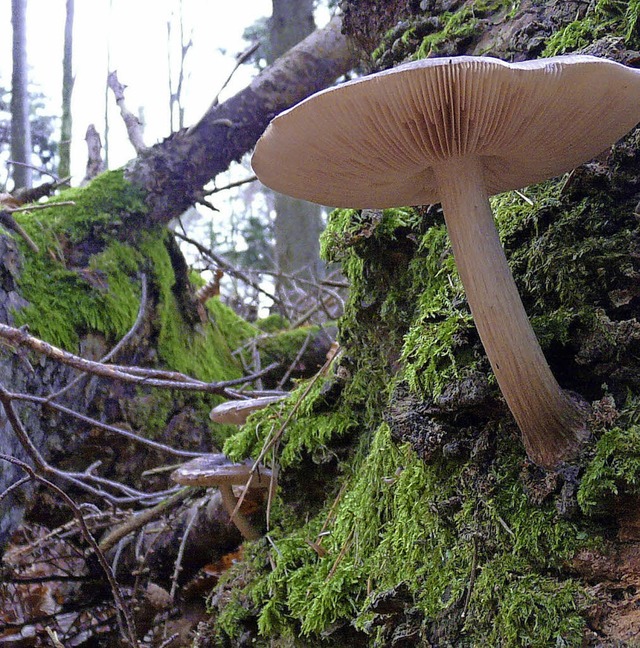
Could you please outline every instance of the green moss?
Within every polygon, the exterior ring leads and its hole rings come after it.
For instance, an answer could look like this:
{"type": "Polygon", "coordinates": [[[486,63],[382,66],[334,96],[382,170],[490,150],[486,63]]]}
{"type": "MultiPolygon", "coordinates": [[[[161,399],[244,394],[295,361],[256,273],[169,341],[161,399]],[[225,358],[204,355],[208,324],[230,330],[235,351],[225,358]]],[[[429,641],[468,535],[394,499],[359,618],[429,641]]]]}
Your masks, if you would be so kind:
{"type": "Polygon", "coordinates": [[[640,8],[637,0],[598,0],[598,2],[591,3],[584,17],[571,22],[556,32],[548,39],[542,56],[553,56],[575,51],[585,47],[601,37],[623,37],[631,47],[638,44],[636,29],[640,8]]]}
{"type": "Polygon", "coordinates": [[[519,0],[515,2],[508,0],[476,0],[465,4],[455,12],[446,12],[438,16],[442,22],[442,29],[425,35],[412,57],[416,59],[425,58],[437,54],[444,45],[452,42],[470,39],[477,37],[479,32],[478,28],[480,20],[489,15],[494,16],[501,12],[508,18],[514,15],[519,5],[519,0]]]}
{"type": "MultiPolygon", "coordinates": [[[[56,207],[19,216],[21,223],[42,250],[36,255],[22,244],[24,259],[20,282],[21,293],[30,304],[14,314],[16,325],[27,324],[34,335],[72,352],[77,352],[80,339],[86,334],[96,334],[103,337],[108,348],[128,332],[135,321],[140,306],[141,284],[140,273],[146,274],[150,297],[147,307],[156,308],[154,322],[159,364],[205,381],[218,381],[236,378],[243,374],[240,364],[230,351],[258,332],[256,328],[245,322],[217,300],[209,300],[207,306],[214,322],[196,326],[184,317],[174,293],[176,277],[167,245],[167,231],[163,228],[133,227],[137,221],[143,222],[146,211],[140,192],[126,182],[120,170],[101,175],[85,187],[64,192],[51,203],[73,201],[72,205],[56,207]]],[[[208,411],[222,398],[203,395],[189,395],[163,391],[154,392],[153,398],[139,389],[139,395],[127,405],[127,416],[133,425],[139,425],[150,437],[164,429],[168,419],[181,408],[194,407],[201,410],[203,420],[208,420],[208,411]]],[[[235,427],[210,424],[214,440],[219,447],[235,427]]]]}
{"type": "Polygon", "coordinates": [[[578,545],[578,531],[572,524],[556,520],[553,510],[531,506],[517,480],[518,461],[506,462],[495,476],[490,492],[475,493],[466,465],[447,462],[427,467],[407,446],[399,447],[392,440],[387,426],[382,425],[370,443],[365,442],[345,477],[347,484],[332,520],[333,494],[324,510],[300,528],[277,527],[270,535],[275,547],[255,546],[254,560],[269,561],[272,568],[251,586],[253,600],[259,607],[258,627],[265,636],[294,631],[311,638],[342,619],[352,619],[359,628],[366,629],[374,617],[369,607],[376,594],[390,590],[401,582],[411,591],[417,608],[427,620],[434,620],[447,611],[458,610],[466,597],[472,569],[477,577],[469,599],[466,619],[459,619],[459,645],[481,645],[489,636],[491,645],[512,646],[526,645],[546,646],[562,640],[567,645],[580,645],[583,626],[579,606],[579,587],[571,581],[551,575],[578,545]],[[306,541],[315,541],[328,518],[330,534],[321,541],[326,554],[320,557],[306,541]],[[458,510],[443,516],[444,504],[459,496],[465,504],[458,510]]]}
{"type": "MultiPolygon", "coordinates": [[[[327,409],[321,405],[322,387],[312,389],[307,410],[292,412],[295,399],[258,415],[226,447],[236,458],[258,453],[265,439],[279,430],[288,414],[292,414],[278,454],[285,478],[306,466],[322,446],[329,455],[345,435],[359,434],[357,448],[339,463],[338,482],[330,482],[322,511],[293,509],[285,493],[273,503],[269,536],[275,545],[254,545],[250,561],[257,568],[246,594],[257,608],[258,626],[265,637],[303,635],[311,645],[319,644],[322,633],[348,622],[371,636],[371,645],[385,645],[389,638],[374,605],[375,597],[405,586],[423,631],[439,633],[457,646],[582,645],[585,597],[582,584],[567,576],[563,566],[593,534],[576,521],[559,519],[553,498],[531,501],[521,473],[524,451],[494,417],[486,429],[471,417],[463,428],[454,415],[436,414],[435,423],[458,428],[461,444],[468,429],[481,457],[488,439],[497,439],[497,449],[489,462],[463,454],[454,460],[435,454],[427,465],[408,447],[393,440],[385,420],[393,387],[402,381],[428,406],[446,386],[476,367],[482,358],[440,215],[434,210],[403,209],[380,212],[341,210],[332,213],[322,242],[324,257],[340,261],[352,287],[339,328],[347,379],[338,402],[327,409]],[[307,541],[317,542],[323,526],[331,532],[321,540],[326,555],[318,555],[307,541]],[[356,426],[338,434],[341,413],[356,426]]],[[[602,191],[602,178],[585,173],[569,193],[564,178],[494,198],[497,225],[518,285],[543,347],[556,351],[576,343],[576,329],[597,335],[602,323],[594,310],[612,290],[628,284],[634,274],[628,266],[628,251],[633,249],[633,198],[622,200],[616,188],[602,191]]],[[[617,490],[635,493],[639,463],[631,448],[640,446],[634,420],[623,432],[607,435],[584,479],[580,497],[584,511],[617,490]]]]}
{"type": "Polygon", "coordinates": [[[21,214],[18,219],[36,243],[43,245],[45,249],[50,248],[56,240],[64,247],[66,240],[73,243],[90,239],[109,240],[124,218],[130,224],[143,220],[147,211],[143,192],[125,180],[123,169],[103,173],[86,186],[63,191],[49,201],[51,209],[35,211],[29,214],[21,214]],[[55,208],[55,203],[72,203],[55,208]]]}
{"type": "Polygon", "coordinates": [[[240,347],[248,340],[259,335],[259,330],[252,324],[237,315],[232,309],[217,298],[214,298],[207,301],[207,308],[214,321],[215,325],[220,333],[224,335],[228,346],[233,352],[240,347]]]}
{"type": "Polygon", "coordinates": [[[598,441],[594,457],[589,464],[582,479],[578,496],[579,503],[584,512],[590,514],[610,512],[610,505],[613,497],[622,494],[640,494],[640,425],[631,425],[625,429],[617,427],[606,431],[598,441]]]}
{"type": "Polygon", "coordinates": [[[288,320],[281,315],[277,314],[272,314],[267,317],[259,320],[256,323],[256,327],[262,331],[268,333],[273,333],[288,328],[290,324],[288,320]]]}
{"type": "Polygon", "coordinates": [[[298,465],[304,456],[312,454],[319,458],[332,442],[344,436],[358,425],[348,408],[338,408],[329,412],[325,411],[323,390],[328,378],[304,383],[290,393],[286,400],[276,403],[251,416],[242,430],[229,438],[224,447],[224,453],[237,461],[248,456],[257,456],[265,443],[275,435],[281,433],[281,450],[277,457],[282,469],[286,469],[298,465]]]}
{"type": "Polygon", "coordinates": [[[426,58],[438,52],[440,46],[444,43],[454,40],[463,40],[467,38],[472,37],[476,34],[478,22],[472,7],[466,6],[455,12],[447,12],[441,15],[443,26],[441,30],[425,36],[413,57],[417,59],[426,58]]]}

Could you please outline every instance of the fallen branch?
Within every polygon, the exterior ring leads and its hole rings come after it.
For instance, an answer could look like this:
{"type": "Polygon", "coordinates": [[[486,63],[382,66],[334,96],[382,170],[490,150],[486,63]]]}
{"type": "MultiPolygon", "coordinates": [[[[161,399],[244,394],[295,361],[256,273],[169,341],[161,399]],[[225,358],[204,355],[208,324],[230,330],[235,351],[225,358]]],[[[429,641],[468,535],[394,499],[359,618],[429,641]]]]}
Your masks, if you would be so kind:
{"type": "Polygon", "coordinates": [[[108,580],[116,606],[118,614],[118,621],[124,638],[130,645],[135,647],[139,646],[136,635],[133,617],[112,571],[104,555],[95,539],[87,526],[82,512],[76,503],[58,486],[38,473],[30,466],[24,462],[0,452],[0,459],[16,465],[29,475],[32,480],[37,481],[53,491],[69,506],[81,529],[83,536],[94,552],[97,559],[108,580]],[[122,628],[120,614],[124,620],[124,628],[122,628]]]}

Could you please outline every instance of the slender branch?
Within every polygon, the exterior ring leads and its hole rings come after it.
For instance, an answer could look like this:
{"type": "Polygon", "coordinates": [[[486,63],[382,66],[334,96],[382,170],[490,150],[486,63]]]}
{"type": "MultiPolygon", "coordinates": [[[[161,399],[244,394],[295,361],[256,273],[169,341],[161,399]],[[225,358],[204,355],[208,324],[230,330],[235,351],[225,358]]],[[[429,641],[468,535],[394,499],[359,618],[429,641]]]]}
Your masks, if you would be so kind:
{"type": "Polygon", "coordinates": [[[8,420],[19,441],[38,470],[43,474],[55,476],[115,505],[120,504],[146,501],[161,498],[175,491],[176,489],[152,493],[143,493],[129,489],[132,494],[124,497],[116,497],[104,490],[90,485],[87,481],[92,481],[113,487],[120,490],[129,488],[121,484],[85,473],[72,473],[61,470],[52,466],[43,458],[38,449],[34,444],[17,414],[13,405],[13,395],[0,384],[0,402],[3,406],[8,420]]]}
{"type": "Polygon", "coordinates": [[[143,141],[142,130],[142,125],[136,116],[128,110],[125,103],[124,92],[126,86],[120,83],[117,76],[117,71],[109,72],[107,82],[108,86],[113,92],[127,131],[129,139],[137,154],[144,152],[147,148],[143,141]]]}
{"type": "Polygon", "coordinates": [[[215,96],[211,105],[213,107],[219,104],[219,98],[221,94],[233,77],[233,76],[238,69],[260,46],[260,42],[256,42],[236,57],[235,65],[221,86],[218,92],[215,96]]]}
{"type": "Polygon", "coordinates": [[[298,364],[305,352],[312,337],[312,333],[313,332],[309,331],[295,358],[290,364],[287,370],[282,377],[277,385],[278,390],[283,388],[292,372],[298,364]]]}
{"type": "Polygon", "coordinates": [[[251,277],[243,271],[236,268],[229,262],[225,259],[197,241],[177,232],[173,232],[175,236],[195,247],[199,252],[213,261],[228,274],[239,279],[259,292],[263,294],[280,306],[284,308],[285,304],[275,295],[262,288],[259,283],[251,279],[251,277]]]}
{"type": "Polygon", "coordinates": [[[172,605],[174,604],[178,580],[180,572],[182,569],[182,562],[188,537],[196,521],[200,509],[206,501],[205,499],[201,499],[194,507],[191,515],[184,530],[174,565],[174,571],[171,579],[170,600],[172,605]]]}
{"type": "Polygon", "coordinates": [[[227,394],[227,388],[253,381],[265,375],[277,367],[279,363],[274,363],[263,369],[260,373],[226,381],[206,383],[176,372],[168,372],[131,366],[105,365],[98,362],[90,361],[65,351],[30,335],[24,330],[9,326],[5,324],[0,324],[0,337],[13,344],[20,346],[25,346],[63,364],[106,378],[153,387],[183,391],[201,392],[216,394],[227,394]],[[155,376],[162,376],[158,380],[155,376]]]}
{"type": "Polygon", "coordinates": [[[177,506],[193,493],[191,488],[183,488],[178,491],[155,506],[151,508],[133,515],[119,526],[114,529],[105,537],[101,540],[100,545],[101,550],[106,553],[123,538],[146,525],[150,522],[160,517],[177,506]]]}
{"type": "Polygon", "coordinates": [[[221,187],[216,187],[213,189],[204,193],[205,196],[207,196],[244,185],[253,182],[257,180],[257,176],[253,175],[247,178],[233,182],[221,187]]]}
{"type": "Polygon", "coordinates": [[[83,422],[93,427],[101,429],[107,432],[116,434],[147,446],[154,449],[179,457],[200,457],[202,453],[181,450],[141,436],[123,428],[118,427],[108,424],[59,404],[51,401],[49,397],[41,397],[33,395],[21,393],[13,393],[7,392],[8,396],[13,400],[25,401],[35,403],[52,409],[83,422]]]}

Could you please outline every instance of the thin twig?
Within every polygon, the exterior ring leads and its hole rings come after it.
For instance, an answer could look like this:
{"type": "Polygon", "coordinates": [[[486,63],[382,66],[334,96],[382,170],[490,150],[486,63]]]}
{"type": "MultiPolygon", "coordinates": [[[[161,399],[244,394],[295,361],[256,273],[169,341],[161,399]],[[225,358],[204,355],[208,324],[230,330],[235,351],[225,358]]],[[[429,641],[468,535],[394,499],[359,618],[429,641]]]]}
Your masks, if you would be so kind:
{"type": "Polygon", "coordinates": [[[101,540],[100,545],[101,550],[106,553],[120,540],[136,530],[144,526],[168,512],[177,506],[189,496],[193,491],[189,488],[183,488],[158,504],[152,508],[146,510],[133,515],[122,524],[114,529],[106,536],[101,540]]]}
{"type": "Polygon", "coordinates": [[[325,582],[332,578],[340,563],[350,548],[353,542],[353,538],[355,531],[355,526],[353,526],[350,531],[347,538],[344,543],[330,570],[325,579],[325,582]]]}
{"type": "Polygon", "coordinates": [[[225,259],[197,241],[181,233],[174,231],[175,236],[195,247],[201,254],[210,259],[218,266],[224,270],[227,274],[235,277],[266,296],[281,307],[285,308],[284,302],[275,295],[267,291],[263,288],[247,274],[243,271],[238,269],[225,259]]]}
{"type": "Polygon", "coordinates": [[[309,331],[295,358],[290,364],[287,370],[280,380],[277,385],[277,389],[282,389],[305,352],[312,337],[312,333],[313,332],[309,331]]]}
{"type": "Polygon", "coordinates": [[[207,196],[244,185],[253,182],[257,180],[257,176],[253,175],[244,179],[229,183],[221,187],[217,187],[204,193],[205,196],[207,196]]]}
{"type": "Polygon", "coordinates": [[[227,388],[253,381],[265,375],[277,367],[279,363],[273,363],[257,374],[227,381],[206,383],[177,372],[168,372],[132,366],[108,365],[88,360],[65,351],[30,335],[24,330],[9,326],[5,324],[0,324],[0,337],[13,344],[26,346],[63,364],[100,376],[116,380],[153,387],[183,391],[200,392],[225,395],[227,388]],[[163,378],[154,378],[159,375],[163,378]]]}
{"type": "MultiPolygon", "coordinates": [[[[220,95],[224,89],[228,84],[239,67],[257,50],[261,43],[257,42],[253,44],[243,52],[237,56],[235,64],[233,68],[223,83],[215,96],[209,109],[210,110],[218,104],[220,95]]],[[[200,122],[198,122],[188,129],[187,135],[191,135],[198,126],[200,122]]]]}
{"type": "Polygon", "coordinates": [[[89,425],[124,437],[165,453],[181,457],[196,457],[201,456],[202,452],[193,452],[178,449],[138,435],[128,430],[108,424],[66,407],[57,403],[51,401],[49,397],[40,397],[28,394],[6,392],[12,400],[24,401],[35,403],[54,410],[81,421],[89,425]]]}
{"type": "Polygon", "coordinates": [[[16,436],[38,470],[44,474],[58,477],[82,489],[115,505],[136,502],[149,502],[173,493],[176,489],[152,493],[141,493],[116,482],[83,473],[70,473],[51,466],[43,457],[31,439],[15,410],[13,403],[13,395],[0,384],[0,402],[3,406],[8,420],[16,436]],[[88,481],[99,483],[133,493],[131,496],[117,497],[102,489],[90,485],[88,481]]]}
{"type": "Polygon", "coordinates": [[[15,490],[17,490],[25,484],[31,481],[31,477],[27,476],[20,479],[9,486],[0,494],[0,501],[12,493],[15,490]]]}
{"type": "Polygon", "coordinates": [[[171,581],[170,598],[171,604],[173,605],[177,588],[177,583],[182,566],[182,561],[188,537],[195,522],[200,509],[203,505],[205,500],[203,499],[195,505],[191,516],[185,528],[174,565],[174,569],[171,581]]]}

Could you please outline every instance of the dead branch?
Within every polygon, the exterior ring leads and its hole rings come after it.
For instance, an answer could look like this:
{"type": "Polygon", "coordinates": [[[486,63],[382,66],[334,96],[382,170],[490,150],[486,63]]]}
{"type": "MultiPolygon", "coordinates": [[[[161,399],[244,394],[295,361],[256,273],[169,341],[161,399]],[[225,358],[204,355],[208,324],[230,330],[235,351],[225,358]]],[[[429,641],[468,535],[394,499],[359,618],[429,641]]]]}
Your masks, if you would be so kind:
{"type": "Polygon", "coordinates": [[[228,274],[242,281],[267,297],[283,308],[285,307],[284,303],[275,295],[265,290],[255,281],[243,271],[235,267],[225,259],[197,241],[178,232],[174,232],[175,236],[193,246],[204,256],[210,259],[228,274]]]}
{"type": "Polygon", "coordinates": [[[61,405],[52,401],[50,397],[40,397],[33,395],[22,393],[7,393],[12,400],[30,402],[38,404],[46,408],[53,409],[63,414],[106,432],[113,433],[159,451],[178,457],[196,457],[202,455],[200,453],[181,450],[141,436],[123,428],[111,425],[61,405]]]}
{"type": "Polygon", "coordinates": [[[247,59],[255,53],[260,46],[260,42],[258,41],[249,46],[246,50],[237,56],[235,64],[233,68],[221,86],[218,92],[215,96],[211,105],[216,107],[219,103],[219,99],[220,95],[227,86],[240,66],[245,63],[247,59]]]}
{"type": "Polygon", "coordinates": [[[93,124],[90,124],[87,129],[85,139],[87,147],[87,162],[85,176],[81,183],[83,186],[91,180],[105,170],[105,164],[102,155],[102,144],[100,135],[93,124]]]}
{"type": "Polygon", "coordinates": [[[111,71],[108,76],[107,83],[114,95],[127,131],[129,140],[138,155],[148,148],[144,143],[142,132],[142,125],[137,117],[129,111],[125,104],[124,91],[126,86],[120,83],[117,76],[117,71],[111,71]]]}
{"type": "Polygon", "coordinates": [[[165,514],[180,504],[193,493],[190,488],[183,488],[161,502],[152,508],[146,510],[133,515],[122,524],[114,529],[100,541],[100,547],[105,554],[123,538],[165,514]]]}
{"type": "Polygon", "coordinates": [[[221,187],[217,187],[204,193],[205,196],[209,196],[217,193],[241,186],[245,184],[248,184],[257,180],[257,176],[253,175],[247,178],[230,183],[221,187]]]}

